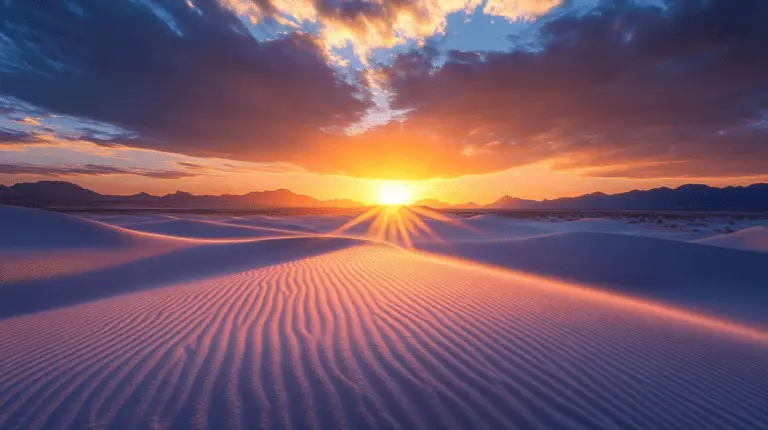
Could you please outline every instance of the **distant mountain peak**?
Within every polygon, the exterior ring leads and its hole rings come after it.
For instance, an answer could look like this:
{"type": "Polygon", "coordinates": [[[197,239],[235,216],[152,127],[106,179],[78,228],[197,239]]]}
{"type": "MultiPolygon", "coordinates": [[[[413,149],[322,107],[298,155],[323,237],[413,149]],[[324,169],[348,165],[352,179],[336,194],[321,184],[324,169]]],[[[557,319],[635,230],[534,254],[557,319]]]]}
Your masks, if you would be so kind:
{"type": "Polygon", "coordinates": [[[419,206],[428,207],[434,209],[443,209],[452,208],[454,205],[435,199],[421,199],[411,204],[415,206],[419,206]]]}
{"type": "Polygon", "coordinates": [[[84,188],[78,185],[64,181],[40,181],[33,183],[18,183],[13,185],[0,188],[0,203],[11,203],[29,205],[35,206],[53,203],[72,203],[82,204],[91,201],[97,201],[101,200],[101,195],[93,191],[84,188]]]}
{"type": "Polygon", "coordinates": [[[539,204],[539,202],[532,200],[528,200],[510,196],[509,195],[505,195],[496,200],[496,201],[488,206],[490,207],[504,209],[530,209],[534,205],[539,204]]]}

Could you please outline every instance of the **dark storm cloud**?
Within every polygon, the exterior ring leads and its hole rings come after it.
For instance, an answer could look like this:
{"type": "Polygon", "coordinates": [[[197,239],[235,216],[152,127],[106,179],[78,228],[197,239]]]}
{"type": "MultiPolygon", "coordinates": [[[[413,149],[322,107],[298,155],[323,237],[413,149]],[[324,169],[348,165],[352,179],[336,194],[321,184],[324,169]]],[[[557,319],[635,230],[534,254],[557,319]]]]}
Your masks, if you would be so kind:
{"type": "Polygon", "coordinates": [[[608,2],[585,16],[567,15],[546,22],[540,30],[541,50],[531,51],[518,50],[504,53],[451,53],[445,63],[439,66],[432,51],[416,51],[399,56],[392,66],[380,71],[395,91],[395,107],[413,109],[401,131],[426,134],[441,141],[446,158],[464,159],[463,173],[476,173],[539,160],[552,160],[556,169],[588,168],[590,176],[742,176],[768,173],[768,24],[768,2],[761,0],[669,0],[667,9],[639,5],[630,1],[608,2]]]}
{"type": "Polygon", "coordinates": [[[143,1],[121,0],[76,0],[44,2],[20,0],[0,2],[0,29],[7,51],[0,67],[0,95],[14,97],[49,111],[114,125],[130,133],[131,139],[95,139],[102,144],[124,144],[196,155],[279,161],[309,144],[321,129],[336,129],[356,120],[369,104],[359,93],[360,88],[341,79],[326,63],[323,52],[309,35],[294,34],[279,40],[257,42],[238,19],[213,0],[197,0],[192,8],[183,0],[143,1]]]}
{"type": "Polygon", "coordinates": [[[0,174],[23,175],[34,175],[56,177],[79,176],[98,176],[121,175],[135,175],[148,177],[158,179],[179,179],[193,177],[198,175],[182,171],[160,171],[137,168],[125,168],[110,166],[88,164],[80,166],[68,166],[64,165],[54,166],[46,166],[22,163],[16,164],[0,164],[0,174]]]}

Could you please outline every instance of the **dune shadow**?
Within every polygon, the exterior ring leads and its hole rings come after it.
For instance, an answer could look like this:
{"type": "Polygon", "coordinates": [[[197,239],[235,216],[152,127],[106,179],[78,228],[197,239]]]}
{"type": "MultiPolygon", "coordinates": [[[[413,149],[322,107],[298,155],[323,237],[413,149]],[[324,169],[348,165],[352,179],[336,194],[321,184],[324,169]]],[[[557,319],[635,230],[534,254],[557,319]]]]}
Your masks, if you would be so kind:
{"type": "Polygon", "coordinates": [[[359,244],[359,240],[342,238],[298,237],[246,242],[202,244],[98,270],[52,278],[15,282],[0,286],[0,319],[13,317],[144,290],[162,287],[203,278],[249,270],[309,257],[342,249],[359,244]]]}
{"type": "Polygon", "coordinates": [[[768,323],[768,254],[654,238],[591,232],[574,232],[519,240],[479,243],[444,244],[434,243],[418,244],[417,249],[511,269],[523,272],[570,281],[641,298],[656,300],[765,327],[768,323]]]}

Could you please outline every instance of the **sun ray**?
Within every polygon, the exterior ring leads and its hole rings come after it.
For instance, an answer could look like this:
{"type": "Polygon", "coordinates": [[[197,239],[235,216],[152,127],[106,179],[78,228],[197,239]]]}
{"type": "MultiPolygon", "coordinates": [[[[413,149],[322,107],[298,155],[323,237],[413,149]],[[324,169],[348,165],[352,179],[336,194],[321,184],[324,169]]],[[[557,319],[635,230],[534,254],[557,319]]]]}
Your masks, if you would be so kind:
{"type": "Polygon", "coordinates": [[[332,231],[330,234],[343,234],[353,227],[368,223],[364,234],[379,241],[386,241],[410,249],[414,248],[414,239],[421,239],[443,243],[443,238],[429,225],[428,220],[439,222],[476,232],[475,228],[468,226],[460,220],[428,208],[415,206],[409,206],[405,204],[410,198],[411,194],[409,189],[400,182],[383,183],[379,189],[378,200],[381,204],[361,214],[332,231]]]}
{"type": "Polygon", "coordinates": [[[407,231],[411,233],[413,237],[417,238],[421,238],[423,233],[421,229],[416,226],[413,222],[408,216],[409,212],[404,210],[401,214],[400,219],[404,225],[407,231]]]}
{"type": "Polygon", "coordinates": [[[462,228],[469,230],[473,232],[477,232],[477,229],[467,225],[459,220],[447,216],[431,209],[423,207],[414,206],[409,208],[417,214],[423,217],[438,221],[445,222],[457,227],[462,228]]]}
{"type": "Polygon", "coordinates": [[[377,206],[367,211],[361,215],[353,219],[341,226],[331,232],[331,234],[338,234],[342,233],[351,228],[364,222],[369,219],[376,217],[384,208],[381,206],[377,206]]]}
{"type": "Polygon", "coordinates": [[[406,217],[425,233],[432,239],[436,241],[442,241],[442,238],[422,220],[416,213],[409,211],[405,211],[404,216],[406,217]]]}
{"type": "Polygon", "coordinates": [[[384,208],[376,219],[372,226],[375,231],[375,237],[381,240],[386,240],[387,230],[387,225],[389,217],[389,210],[386,208],[384,208]]]}
{"type": "Polygon", "coordinates": [[[413,243],[410,234],[403,221],[403,218],[399,212],[396,216],[396,223],[402,239],[404,246],[409,249],[413,248],[413,243]]]}

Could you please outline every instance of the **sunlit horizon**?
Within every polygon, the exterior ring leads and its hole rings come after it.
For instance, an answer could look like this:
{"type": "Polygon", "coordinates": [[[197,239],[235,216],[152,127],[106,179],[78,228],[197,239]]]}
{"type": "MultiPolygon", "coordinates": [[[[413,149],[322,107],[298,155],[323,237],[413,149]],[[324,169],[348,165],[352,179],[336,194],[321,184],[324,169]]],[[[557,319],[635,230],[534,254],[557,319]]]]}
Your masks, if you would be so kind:
{"type": "Polygon", "coordinates": [[[701,184],[719,188],[731,186],[747,186],[758,183],[768,183],[768,177],[720,178],[647,179],[643,180],[583,178],[569,174],[552,174],[544,178],[541,173],[543,169],[534,166],[520,170],[503,172],[489,176],[470,176],[453,179],[438,179],[418,181],[398,181],[356,178],[334,175],[295,174],[234,177],[224,180],[204,177],[173,180],[164,180],[135,176],[98,176],[48,177],[37,175],[0,175],[0,185],[11,186],[18,183],[45,181],[65,181],[105,195],[128,196],[143,193],[159,196],[181,192],[197,195],[242,195],[250,193],[284,189],[321,200],[348,199],[370,206],[381,204],[380,195],[382,184],[395,183],[404,183],[408,193],[407,205],[422,200],[434,200],[456,205],[470,202],[482,205],[492,203],[505,196],[538,201],[568,197],[576,197],[596,192],[614,194],[637,190],[646,190],[663,187],[675,188],[688,184],[701,184]]]}
{"type": "Polygon", "coordinates": [[[380,185],[378,191],[377,200],[376,200],[379,205],[405,205],[413,203],[413,190],[409,189],[406,185],[401,182],[385,182],[380,185]]]}
{"type": "Polygon", "coordinates": [[[768,420],[768,89],[768,0],[0,0],[0,429],[377,429],[764,428],[768,420]]]}
{"type": "Polygon", "coordinates": [[[352,229],[358,226],[365,227],[364,236],[398,245],[408,249],[413,249],[415,238],[424,238],[431,241],[442,242],[442,238],[427,222],[432,221],[440,222],[471,231],[476,231],[471,227],[467,226],[460,220],[424,207],[383,203],[372,208],[347,222],[330,233],[336,235],[348,233],[352,229]]]}

